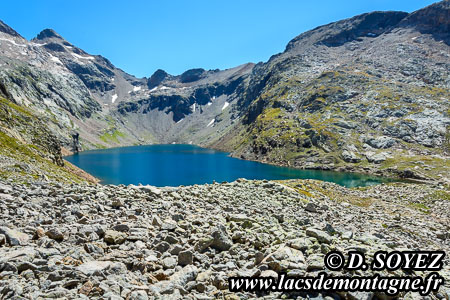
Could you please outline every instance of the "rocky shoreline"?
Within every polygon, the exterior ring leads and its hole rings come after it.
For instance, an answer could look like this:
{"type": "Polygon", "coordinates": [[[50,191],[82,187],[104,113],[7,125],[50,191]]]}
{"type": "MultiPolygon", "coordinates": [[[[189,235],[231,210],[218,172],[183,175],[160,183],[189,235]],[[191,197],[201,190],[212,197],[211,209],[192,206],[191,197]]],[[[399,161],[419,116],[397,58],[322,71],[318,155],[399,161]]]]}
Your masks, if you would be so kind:
{"type": "MultiPolygon", "coordinates": [[[[442,178],[434,178],[424,173],[409,169],[403,170],[399,170],[395,168],[382,169],[376,166],[368,166],[364,167],[354,166],[350,164],[336,166],[327,164],[319,164],[311,166],[303,166],[293,165],[288,161],[269,161],[265,158],[252,158],[245,156],[244,157],[231,153],[231,157],[268,164],[276,166],[287,167],[302,170],[317,170],[339,172],[345,172],[357,174],[363,174],[378,177],[383,177],[387,179],[405,181],[413,183],[440,184],[450,184],[450,179],[446,177],[442,178]]],[[[213,147],[212,149],[222,151],[221,149],[217,149],[213,147]]]]}
{"type": "MultiPolygon", "coordinates": [[[[242,179],[229,183],[160,188],[142,186],[70,184],[33,182],[20,184],[4,181],[0,183],[0,299],[88,299],[250,299],[258,296],[267,299],[281,298],[314,299],[389,299],[385,295],[369,293],[292,294],[271,293],[267,294],[229,293],[227,279],[231,276],[275,276],[277,272],[284,271],[291,275],[314,275],[324,270],[323,257],[330,250],[360,250],[370,257],[376,250],[445,250],[448,254],[450,247],[449,227],[450,209],[448,186],[393,183],[363,188],[348,189],[335,184],[312,180],[266,181],[250,181],[242,179]]],[[[445,257],[445,267],[440,273],[446,280],[446,286],[426,299],[448,299],[450,295],[450,275],[449,258],[445,257]]],[[[401,299],[422,299],[418,293],[400,294],[401,299]]],[[[399,271],[384,275],[402,275],[399,271]]],[[[411,275],[425,276],[417,271],[411,275]]]]}

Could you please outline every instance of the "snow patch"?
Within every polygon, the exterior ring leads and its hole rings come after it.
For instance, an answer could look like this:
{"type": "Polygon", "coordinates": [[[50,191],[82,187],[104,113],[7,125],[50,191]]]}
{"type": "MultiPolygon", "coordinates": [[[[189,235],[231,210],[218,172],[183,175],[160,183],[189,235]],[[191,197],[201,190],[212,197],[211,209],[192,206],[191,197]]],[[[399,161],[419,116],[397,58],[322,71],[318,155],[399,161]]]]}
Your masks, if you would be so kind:
{"type": "Polygon", "coordinates": [[[212,105],[212,102],[208,102],[207,105],[210,106],[212,105]]]}
{"type": "Polygon", "coordinates": [[[223,106],[222,109],[222,111],[228,107],[229,106],[229,102],[226,101],[223,106]]]}
{"type": "Polygon", "coordinates": [[[215,100],[216,98],[216,96],[214,96],[213,95],[212,100],[215,100]]]}
{"type": "Polygon", "coordinates": [[[162,86],[162,87],[158,89],[163,90],[170,89],[170,88],[166,86],[162,86]]]}
{"type": "Polygon", "coordinates": [[[157,90],[158,88],[159,87],[155,87],[150,90],[149,91],[149,92],[153,92],[157,90]]]}
{"type": "Polygon", "coordinates": [[[60,64],[62,64],[62,63],[59,58],[52,56],[51,59],[53,62],[60,64]]]}
{"type": "Polygon", "coordinates": [[[180,119],[180,120],[176,122],[177,124],[183,121],[185,119],[184,118],[180,119]]]}
{"type": "Polygon", "coordinates": [[[0,40],[9,42],[16,46],[23,47],[27,47],[27,45],[21,44],[16,43],[14,40],[5,38],[0,38],[0,40]]]}
{"type": "Polygon", "coordinates": [[[82,56],[75,53],[70,53],[76,58],[83,59],[94,60],[95,58],[91,56],[82,56]]]}
{"type": "Polygon", "coordinates": [[[191,107],[192,112],[194,113],[196,110],[196,103],[194,103],[191,107]]]}
{"type": "Polygon", "coordinates": [[[208,123],[207,127],[209,127],[213,125],[215,121],[215,119],[213,119],[208,123]]]}
{"type": "Polygon", "coordinates": [[[133,89],[134,92],[141,90],[141,86],[134,86],[133,89]]]}
{"type": "Polygon", "coordinates": [[[112,103],[114,103],[118,97],[117,93],[116,95],[115,93],[112,97],[112,103]]]}

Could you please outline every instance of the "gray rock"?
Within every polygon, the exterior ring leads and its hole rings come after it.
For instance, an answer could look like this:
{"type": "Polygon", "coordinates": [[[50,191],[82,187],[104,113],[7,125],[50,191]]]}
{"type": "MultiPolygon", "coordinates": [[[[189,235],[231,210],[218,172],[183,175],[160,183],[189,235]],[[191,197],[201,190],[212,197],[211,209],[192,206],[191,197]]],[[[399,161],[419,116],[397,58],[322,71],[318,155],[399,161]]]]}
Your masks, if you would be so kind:
{"type": "Polygon", "coordinates": [[[119,198],[114,200],[113,200],[111,204],[112,207],[117,209],[123,207],[124,205],[124,199],[119,198]]]}
{"type": "Polygon", "coordinates": [[[85,275],[90,276],[99,275],[108,271],[112,271],[114,273],[122,273],[126,271],[126,266],[122,263],[118,262],[106,261],[90,261],[85,263],[84,263],[77,267],[76,269],[81,272],[85,275]]]}
{"type": "Polygon", "coordinates": [[[170,248],[170,244],[168,244],[168,243],[164,241],[160,243],[155,246],[155,250],[161,253],[163,253],[167,252],[170,248]]]}
{"type": "Polygon", "coordinates": [[[343,238],[341,239],[348,240],[352,239],[353,236],[353,232],[351,231],[345,231],[342,235],[341,237],[343,238]]]}
{"type": "Polygon", "coordinates": [[[84,246],[85,251],[88,253],[92,253],[100,255],[103,255],[104,253],[104,249],[98,245],[93,243],[86,243],[84,246]]]}
{"type": "Polygon", "coordinates": [[[143,191],[156,196],[160,196],[162,192],[161,191],[159,188],[152,186],[149,185],[145,186],[139,186],[138,188],[143,191]]]}
{"type": "Polygon", "coordinates": [[[133,300],[147,300],[149,299],[147,294],[146,292],[142,290],[137,290],[139,291],[134,291],[130,293],[129,297],[126,299],[133,300]]]}
{"type": "Polygon", "coordinates": [[[9,227],[4,227],[0,227],[0,234],[3,234],[6,238],[7,243],[12,246],[15,246],[26,245],[30,239],[30,237],[26,234],[16,230],[8,228],[9,227]]]}
{"type": "Polygon", "coordinates": [[[307,238],[296,238],[298,239],[291,240],[288,244],[290,247],[296,249],[296,250],[305,251],[312,246],[312,242],[307,238]]]}
{"type": "Polygon", "coordinates": [[[344,160],[344,161],[353,163],[357,163],[361,161],[361,158],[358,156],[352,151],[345,150],[342,152],[342,156],[344,160]]]}
{"type": "Polygon", "coordinates": [[[382,152],[380,153],[376,153],[371,151],[367,151],[366,153],[365,151],[365,155],[368,161],[372,163],[379,164],[386,160],[387,159],[387,155],[386,154],[382,152]]]}
{"type": "Polygon", "coordinates": [[[47,236],[52,239],[61,242],[62,240],[63,242],[64,236],[58,228],[52,228],[45,233],[46,235],[47,236]]]}
{"type": "Polygon", "coordinates": [[[189,265],[193,263],[193,252],[190,250],[186,250],[178,253],[178,264],[182,266],[184,266],[189,265]]]}
{"type": "Polygon", "coordinates": [[[177,264],[177,259],[171,256],[164,258],[162,264],[163,262],[163,266],[167,269],[171,269],[174,268],[177,264]]]}
{"type": "Polygon", "coordinates": [[[318,212],[318,208],[317,205],[311,202],[308,202],[305,207],[304,209],[307,211],[311,212],[316,213],[318,212]]]}
{"type": "Polygon", "coordinates": [[[212,237],[205,237],[198,240],[195,246],[195,250],[201,253],[205,251],[205,250],[211,246],[214,240],[212,237]]]}
{"type": "Polygon", "coordinates": [[[322,231],[318,229],[311,228],[307,228],[309,229],[306,229],[306,234],[309,236],[316,238],[319,242],[323,243],[330,244],[332,243],[333,239],[327,232],[322,231]]]}
{"type": "Polygon", "coordinates": [[[128,224],[118,224],[113,227],[113,229],[116,231],[123,232],[127,232],[131,229],[130,228],[128,224]]]}
{"type": "Polygon", "coordinates": [[[213,231],[211,235],[213,239],[213,240],[210,246],[220,251],[226,251],[230,249],[232,247],[233,243],[230,237],[227,232],[226,227],[222,225],[218,225],[213,231]]]}
{"type": "Polygon", "coordinates": [[[307,263],[307,270],[310,271],[320,270],[324,269],[324,256],[317,254],[313,254],[309,256],[308,256],[306,261],[307,263]]]}
{"type": "Polygon", "coordinates": [[[392,138],[385,136],[378,136],[380,137],[373,138],[369,138],[365,140],[365,144],[366,143],[372,147],[375,148],[380,149],[384,149],[389,148],[395,145],[396,144],[396,140],[392,138]]]}
{"type": "Polygon", "coordinates": [[[125,242],[127,237],[127,233],[126,235],[125,233],[112,230],[107,230],[105,233],[104,237],[104,241],[109,244],[121,244],[125,242]]]}

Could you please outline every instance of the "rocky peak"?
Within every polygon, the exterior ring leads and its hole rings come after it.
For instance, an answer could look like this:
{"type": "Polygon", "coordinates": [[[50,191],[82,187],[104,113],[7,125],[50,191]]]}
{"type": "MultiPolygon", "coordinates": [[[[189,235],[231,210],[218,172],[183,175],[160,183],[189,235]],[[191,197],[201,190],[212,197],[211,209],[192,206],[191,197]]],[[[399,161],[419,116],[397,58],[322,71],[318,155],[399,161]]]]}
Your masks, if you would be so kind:
{"type": "Polygon", "coordinates": [[[48,39],[55,38],[59,39],[64,40],[61,36],[52,29],[45,29],[41,31],[34,40],[44,40],[48,39]]]}
{"type": "Polygon", "coordinates": [[[21,37],[16,31],[0,20],[0,32],[6,33],[6,34],[17,37],[21,37]]]}
{"type": "Polygon", "coordinates": [[[347,19],[321,26],[298,36],[289,42],[286,48],[286,51],[290,51],[300,45],[312,45],[323,44],[330,47],[340,46],[346,43],[365,37],[375,37],[390,30],[409,14],[405,12],[393,11],[388,11],[384,12],[376,11],[377,12],[366,13],[347,19]]]}
{"type": "Polygon", "coordinates": [[[422,9],[416,11],[408,15],[399,25],[405,27],[410,27],[414,28],[420,32],[427,34],[431,34],[435,37],[443,40],[448,46],[450,43],[450,1],[446,0],[428,6],[422,9]]]}
{"type": "Polygon", "coordinates": [[[204,69],[200,68],[195,68],[197,69],[191,69],[186,71],[180,75],[180,82],[185,83],[193,82],[198,80],[204,77],[206,72],[204,69]]]}
{"type": "Polygon", "coordinates": [[[147,84],[149,89],[151,89],[157,86],[165,79],[170,75],[166,72],[164,70],[158,69],[158,70],[154,72],[148,80],[147,84]]]}

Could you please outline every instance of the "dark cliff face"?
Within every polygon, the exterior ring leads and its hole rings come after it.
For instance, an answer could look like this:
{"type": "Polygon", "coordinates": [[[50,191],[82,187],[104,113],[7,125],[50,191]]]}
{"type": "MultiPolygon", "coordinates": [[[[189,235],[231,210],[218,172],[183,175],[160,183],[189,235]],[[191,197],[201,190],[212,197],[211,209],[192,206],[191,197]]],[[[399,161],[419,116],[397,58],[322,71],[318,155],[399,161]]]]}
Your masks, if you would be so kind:
{"type": "MultiPolygon", "coordinates": [[[[217,97],[223,96],[229,96],[235,93],[239,93],[239,89],[243,86],[245,80],[248,75],[244,73],[244,75],[231,78],[227,78],[227,80],[214,82],[193,87],[189,92],[185,92],[184,89],[175,89],[169,94],[158,94],[150,95],[150,97],[136,101],[119,103],[118,112],[122,114],[139,112],[145,114],[154,109],[167,113],[173,113],[173,121],[177,122],[184,118],[188,115],[192,113],[191,106],[195,104],[202,106],[206,105],[212,101],[217,97]]],[[[185,83],[181,77],[175,79],[182,83],[185,83]]],[[[165,76],[166,80],[169,76],[165,76]]],[[[160,85],[163,81],[161,79],[160,85]]]]}
{"type": "Polygon", "coordinates": [[[51,29],[44,29],[36,36],[36,40],[45,40],[51,38],[56,38],[62,40],[64,40],[60,35],[53,30],[51,29]]]}
{"type": "Polygon", "coordinates": [[[206,75],[206,71],[204,69],[198,68],[197,69],[193,69],[185,71],[185,72],[180,75],[180,82],[183,83],[188,83],[200,80],[202,78],[206,75]]]}
{"type": "Polygon", "coordinates": [[[340,46],[346,43],[365,37],[376,37],[383,33],[387,32],[395,26],[409,14],[405,12],[401,12],[394,11],[390,12],[375,12],[367,13],[343,20],[318,27],[310,31],[303,33],[292,40],[288,44],[285,51],[290,51],[299,46],[323,44],[330,47],[340,46]]]}
{"type": "Polygon", "coordinates": [[[152,88],[156,87],[167,78],[170,76],[170,75],[163,70],[159,69],[158,70],[154,72],[150,78],[148,80],[147,85],[149,89],[154,89],[152,88]]]}
{"type": "Polygon", "coordinates": [[[0,32],[6,33],[6,34],[17,37],[21,37],[16,31],[6,24],[0,20],[0,32]]]}
{"type": "Polygon", "coordinates": [[[424,34],[429,34],[433,35],[436,39],[441,40],[441,39],[448,45],[450,45],[450,1],[446,0],[431,5],[422,9],[412,13],[402,20],[399,26],[413,28],[424,34]]]}

